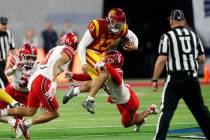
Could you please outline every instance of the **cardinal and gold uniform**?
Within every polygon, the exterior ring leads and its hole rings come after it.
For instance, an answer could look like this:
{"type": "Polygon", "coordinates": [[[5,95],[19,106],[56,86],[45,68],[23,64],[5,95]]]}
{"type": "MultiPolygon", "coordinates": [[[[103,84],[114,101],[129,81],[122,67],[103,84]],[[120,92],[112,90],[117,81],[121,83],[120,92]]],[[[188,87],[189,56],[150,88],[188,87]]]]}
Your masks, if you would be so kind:
{"type": "Polygon", "coordinates": [[[6,103],[10,104],[16,101],[7,93],[2,89],[0,89],[0,101],[2,101],[6,103]]]}
{"type": "Polygon", "coordinates": [[[127,24],[124,24],[123,30],[118,34],[114,34],[109,31],[108,29],[108,25],[107,20],[103,19],[96,19],[92,20],[88,27],[88,29],[91,35],[94,40],[87,48],[86,55],[86,59],[88,66],[88,73],[91,77],[93,80],[97,78],[99,72],[94,69],[94,65],[95,63],[103,61],[103,52],[104,52],[110,49],[111,46],[120,38],[126,36],[126,35],[128,32],[128,28],[127,24]]]}

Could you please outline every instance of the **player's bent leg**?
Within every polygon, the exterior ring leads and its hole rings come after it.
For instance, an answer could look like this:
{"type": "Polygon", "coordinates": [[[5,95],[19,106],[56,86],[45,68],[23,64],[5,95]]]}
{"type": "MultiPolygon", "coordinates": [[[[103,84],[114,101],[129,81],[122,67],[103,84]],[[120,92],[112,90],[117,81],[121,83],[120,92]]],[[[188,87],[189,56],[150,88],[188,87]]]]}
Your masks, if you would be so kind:
{"type": "Polygon", "coordinates": [[[158,109],[157,109],[156,105],[152,104],[148,109],[140,113],[135,112],[137,113],[135,113],[131,124],[133,125],[135,124],[136,126],[133,131],[135,132],[139,132],[140,131],[140,127],[146,122],[146,118],[151,115],[154,114],[156,115],[158,113],[158,109]]]}
{"type": "Polygon", "coordinates": [[[104,70],[100,72],[98,77],[93,83],[90,90],[89,95],[89,96],[94,97],[95,97],[95,96],[100,89],[101,88],[108,77],[109,76],[107,72],[104,70]]]}
{"type": "Polygon", "coordinates": [[[67,94],[63,96],[63,104],[65,104],[74,97],[77,96],[78,96],[78,94],[85,92],[89,92],[92,84],[92,81],[88,81],[86,82],[82,85],[81,86],[77,86],[71,85],[69,90],[67,94]]]}
{"type": "Polygon", "coordinates": [[[9,109],[4,109],[0,110],[0,116],[32,116],[36,113],[37,109],[38,108],[28,107],[19,107],[15,108],[9,109]]]}
{"type": "Polygon", "coordinates": [[[109,75],[108,74],[105,70],[104,70],[100,72],[98,78],[94,81],[93,82],[93,83],[90,90],[89,95],[86,101],[83,102],[82,105],[86,110],[92,114],[94,114],[95,113],[94,108],[94,98],[97,93],[103,85],[106,80],[107,79],[109,75]]]}
{"type": "Polygon", "coordinates": [[[33,119],[32,120],[32,124],[31,125],[39,124],[48,122],[49,121],[50,121],[59,117],[59,113],[57,112],[45,112],[35,118],[33,119]]]}

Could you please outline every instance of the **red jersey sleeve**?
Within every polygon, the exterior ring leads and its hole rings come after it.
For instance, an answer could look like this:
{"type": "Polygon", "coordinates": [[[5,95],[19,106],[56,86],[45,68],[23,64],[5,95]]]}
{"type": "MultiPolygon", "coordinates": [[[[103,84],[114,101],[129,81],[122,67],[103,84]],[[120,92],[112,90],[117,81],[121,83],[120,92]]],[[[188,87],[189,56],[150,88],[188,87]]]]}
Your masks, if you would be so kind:
{"type": "Polygon", "coordinates": [[[119,72],[118,74],[118,71],[114,69],[111,65],[107,64],[105,64],[106,68],[109,73],[111,77],[111,78],[115,84],[119,86],[120,85],[122,84],[122,77],[121,77],[119,72]]]}
{"type": "Polygon", "coordinates": [[[9,68],[13,67],[16,63],[16,61],[15,56],[11,56],[13,57],[9,60],[9,63],[8,68],[9,68]]]}
{"type": "Polygon", "coordinates": [[[72,47],[68,46],[67,46],[63,48],[63,52],[67,54],[66,55],[70,58],[68,59],[72,60],[74,56],[74,51],[72,47]]]}
{"type": "Polygon", "coordinates": [[[88,74],[80,73],[73,73],[73,75],[72,79],[78,81],[87,81],[91,80],[91,78],[88,74]]]}

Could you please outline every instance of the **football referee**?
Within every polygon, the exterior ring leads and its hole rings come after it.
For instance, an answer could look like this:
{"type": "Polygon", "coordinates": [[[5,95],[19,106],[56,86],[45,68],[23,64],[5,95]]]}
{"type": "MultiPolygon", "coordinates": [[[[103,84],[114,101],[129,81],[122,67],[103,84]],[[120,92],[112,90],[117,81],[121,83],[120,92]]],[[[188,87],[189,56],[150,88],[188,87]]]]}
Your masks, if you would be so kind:
{"type": "Polygon", "coordinates": [[[13,37],[11,33],[7,28],[8,19],[5,17],[0,17],[0,88],[3,88],[4,89],[8,83],[7,77],[6,77],[4,72],[5,70],[7,59],[7,57],[9,52],[10,49],[13,56],[15,53],[15,46],[13,37]]]}
{"type": "Polygon", "coordinates": [[[201,94],[200,84],[197,77],[198,65],[200,63],[204,63],[205,59],[204,49],[200,40],[198,36],[193,32],[189,30],[184,27],[184,20],[185,22],[184,13],[180,10],[173,10],[171,13],[169,18],[171,30],[163,35],[161,38],[159,48],[159,55],[156,62],[155,67],[152,83],[153,83],[153,90],[157,91],[158,87],[157,81],[166,63],[167,74],[167,78],[164,87],[162,97],[161,113],[158,121],[157,128],[154,140],[165,140],[169,126],[170,122],[177,107],[179,100],[183,99],[187,106],[189,108],[199,125],[207,139],[210,140],[210,114],[208,108],[204,104],[203,98],[201,94]]]}

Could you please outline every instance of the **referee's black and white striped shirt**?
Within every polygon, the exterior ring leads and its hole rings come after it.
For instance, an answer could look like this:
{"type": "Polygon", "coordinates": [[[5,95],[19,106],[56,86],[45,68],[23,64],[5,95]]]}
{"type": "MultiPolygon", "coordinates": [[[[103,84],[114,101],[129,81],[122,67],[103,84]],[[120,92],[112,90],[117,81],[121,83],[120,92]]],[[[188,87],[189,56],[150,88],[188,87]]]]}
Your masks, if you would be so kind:
{"type": "Polygon", "coordinates": [[[169,57],[167,57],[166,68],[168,73],[171,73],[181,71],[192,71],[197,72],[198,68],[198,64],[197,60],[198,56],[204,54],[204,49],[201,42],[199,37],[193,32],[183,27],[177,27],[168,32],[161,37],[161,40],[159,46],[159,55],[165,55],[169,57]]]}
{"type": "Polygon", "coordinates": [[[0,32],[0,61],[5,60],[5,61],[7,60],[7,56],[10,49],[15,49],[15,45],[14,41],[13,36],[9,30],[5,31],[7,32],[0,32]]]}

